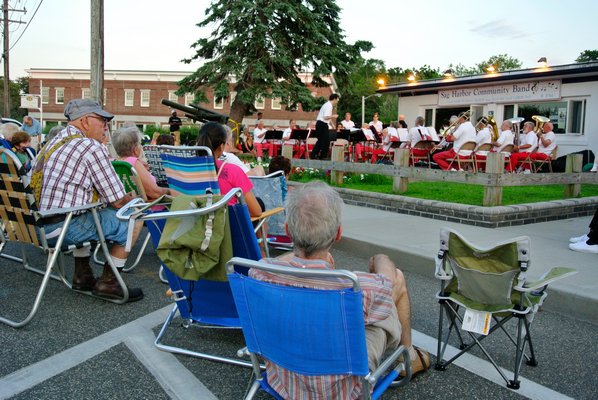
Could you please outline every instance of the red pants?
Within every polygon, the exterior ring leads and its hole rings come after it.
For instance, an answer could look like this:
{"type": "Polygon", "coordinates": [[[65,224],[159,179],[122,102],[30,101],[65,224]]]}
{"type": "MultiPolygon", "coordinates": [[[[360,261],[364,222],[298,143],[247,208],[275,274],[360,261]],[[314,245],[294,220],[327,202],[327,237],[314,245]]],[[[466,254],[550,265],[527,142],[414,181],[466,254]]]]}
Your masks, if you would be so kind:
{"type": "Polygon", "coordinates": [[[434,154],[432,158],[433,158],[434,162],[436,162],[442,170],[448,170],[450,165],[446,160],[450,158],[454,158],[456,155],[455,151],[451,148],[451,149],[446,151],[434,154]]]}
{"type": "Polygon", "coordinates": [[[276,156],[277,152],[277,146],[274,144],[265,142],[263,143],[254,143],[254,146],[256,150],[257,154],[258,157],[262,157],[263,151],[264,150],[268,150],[270,157],[276,156]]]}

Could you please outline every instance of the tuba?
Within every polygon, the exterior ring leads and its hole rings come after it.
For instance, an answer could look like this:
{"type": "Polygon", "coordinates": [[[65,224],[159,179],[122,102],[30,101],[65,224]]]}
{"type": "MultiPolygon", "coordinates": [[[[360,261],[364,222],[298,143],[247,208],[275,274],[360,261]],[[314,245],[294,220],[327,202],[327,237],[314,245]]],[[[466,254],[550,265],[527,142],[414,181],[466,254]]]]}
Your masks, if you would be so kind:
{"type": "Polygon", "coordinates": [[[520,134],[520,129],[521,129],[520,125],[524,120],[524,118],[520,117],[515,117],[507,120],[509,122],[513,125],[514,141],[515,146],[519,146],[520,140],[519,138],[520,134]]]}
{"type": "Polygon", "coordinates": [[[545,116],[535,115],[531,117],[535,122],[536,126],[534,130],[539,139],[543,133],[543,125],[551,120],[545,116]]]}

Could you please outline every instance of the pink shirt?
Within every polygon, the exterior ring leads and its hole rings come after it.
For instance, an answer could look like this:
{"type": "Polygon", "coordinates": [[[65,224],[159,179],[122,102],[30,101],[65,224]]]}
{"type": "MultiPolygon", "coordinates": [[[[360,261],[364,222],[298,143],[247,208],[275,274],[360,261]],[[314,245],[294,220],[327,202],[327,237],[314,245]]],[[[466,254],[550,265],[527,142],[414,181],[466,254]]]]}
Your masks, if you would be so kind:
{"type": "MultiPolygon", "coordinates": [[[[217,167],[220,172],[218,178],[218,185],[219,185],[221,194],[224,195],[234,188],[240,188],[244,195],[253,189],[253,185],[244,171],[237,165],[226,163],[222,167],[223,161],[217,159],[216,163],[217,167]]],[[[234,197],[229,203],[229,205],[234,205],[238,201],[234,197]]]]}

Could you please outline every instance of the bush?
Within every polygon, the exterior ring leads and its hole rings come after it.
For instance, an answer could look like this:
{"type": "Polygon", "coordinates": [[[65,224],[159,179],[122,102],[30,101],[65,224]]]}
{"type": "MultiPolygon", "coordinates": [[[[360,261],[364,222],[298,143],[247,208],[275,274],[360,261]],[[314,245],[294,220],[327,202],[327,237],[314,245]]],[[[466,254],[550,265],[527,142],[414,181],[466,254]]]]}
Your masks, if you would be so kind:
{"type": "Polygon", "coordinates": [[[196,125],[193,125],[189,126],[182,126],[180,130],[181,140],[181,144],[185,145],[193,145],[197,142],[198,132],[199,134],[199,129],[196,125]]]}

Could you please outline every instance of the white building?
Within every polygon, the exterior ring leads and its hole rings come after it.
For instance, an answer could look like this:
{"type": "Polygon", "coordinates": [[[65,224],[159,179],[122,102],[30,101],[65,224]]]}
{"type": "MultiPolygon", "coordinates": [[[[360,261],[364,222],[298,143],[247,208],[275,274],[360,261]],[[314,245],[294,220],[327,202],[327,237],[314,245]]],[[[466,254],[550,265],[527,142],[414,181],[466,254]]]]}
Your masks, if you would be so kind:
{"type": "Polygon", "coordinates": [[[531,115],[542,115],[550,118],[554,125],[559,149],[559,156],[577,151],[589,149],[598,155],[598,62],[588,62],[575,64],[543,67],[460,77],[452,77],[391,85],[381,89],[377,92],[399,96],[398,113],[406,116],[406,122],[411,126],[417,116],[425,116],[427,126],[434,126],[438,130],[451,116],[468,109],[472,111],[472,121],[484,115],[492,114],[499,127],[503,120],[519,116],[531,121],[531,115]]]}

